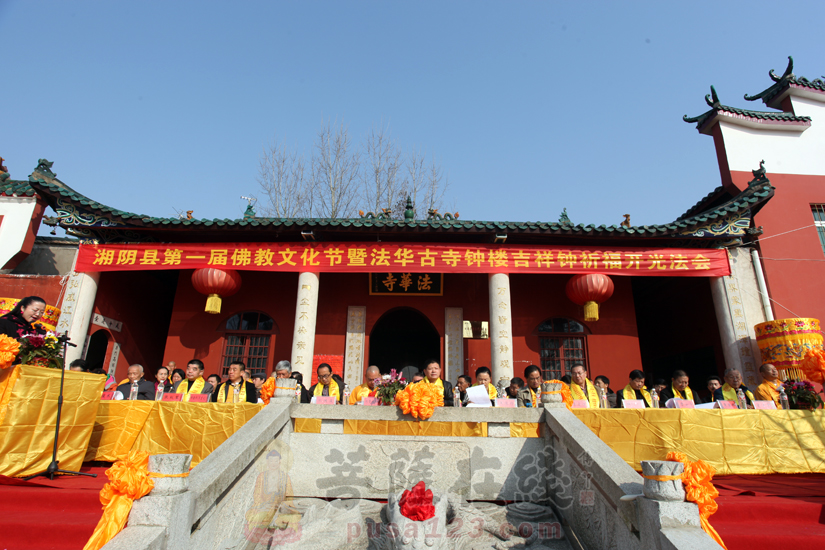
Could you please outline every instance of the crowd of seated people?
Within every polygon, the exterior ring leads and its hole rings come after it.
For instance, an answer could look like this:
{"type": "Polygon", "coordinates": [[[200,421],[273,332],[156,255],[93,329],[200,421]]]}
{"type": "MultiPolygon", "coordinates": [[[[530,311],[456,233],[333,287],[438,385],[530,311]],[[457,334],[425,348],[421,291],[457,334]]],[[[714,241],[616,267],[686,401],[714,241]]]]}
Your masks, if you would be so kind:
{"type": "MultiPolygon", "coordinates": [[[[669,382],[657,378],[649,388],[642,370],[630,371],[626,385],[618,391],[612,390],[608,376],[598,375],[591,383],[585,365],[576,364],[562,380],[568,384],[572,398],[579,401],[578,407],[597,408],[627,408],[626,401],[632,401],[635,408],[674,407],[676,400],[688,400],[697,405],[723,400],[738,402],[740,388],[747,407],[754,408],[753,400],[773,401],[780,408],[778,371],[773,365],[766,363],[759,368],[764,382],[752,391],[742,384],[742,375],[737,369],[727,369],[724,379],[711,375],[706,381],[707,392],[691,389],[689,375],[683,370],[674,370],[669,382]]],[[[183,393],[182,401],[188,401],[191,394],[209,394],[208,401],[222,403],[248,402],[261,403],[260,392],[265,380],[264,375],[256,373],[250,377],[244,362],[234,361],[228,366],[226,381],[216,374],[204,375],[204,363],[194,358],[181,370],[173,361],[157,369],[154,383],[145,379],[143,367],[137,363],[127,368],[127,378],[118,384],[109,378],[106,389],[116,391],[116,399],[157,400],[165,393],[183,393]]],[[[316,397],[333,397],[337,404],[360,404],[366,396],[373,395],[382,378],[381,370],[375,365],[366,368],[364,383],[352,389],[346,399],[344,382],[326,362],[316,368],[317,384],[305,387],[302,374],[293,370],[290,361],[277,362],[272,374],[274,378],[296,378],[296,397],[302,403],[312,403],[316,397]]],[[[475,381],[468,375],[460,374],[454,386],[442,377],[442,370],[438,361],[430,360],[425,367],[414,374],[410,383],[436,384],[444,393],[444,406],[454,406],[456,397],[460,407],[469,403],[468,389],[473,386],[483,386],[493,407],[500,391],[493,383],[491,370],[484,365],[474,371],[475,381]]],[[[501,396],[515,400],[518,407],[538,407],[540,402],[542,375],[539,366],[530,365],[523,370],[523,377],[513,377],[501,396]]],[[[89,372],[106,376],[102,369],[89,370],[84,360],[78,359],[70,363],[70,370],[89,372]]]]}

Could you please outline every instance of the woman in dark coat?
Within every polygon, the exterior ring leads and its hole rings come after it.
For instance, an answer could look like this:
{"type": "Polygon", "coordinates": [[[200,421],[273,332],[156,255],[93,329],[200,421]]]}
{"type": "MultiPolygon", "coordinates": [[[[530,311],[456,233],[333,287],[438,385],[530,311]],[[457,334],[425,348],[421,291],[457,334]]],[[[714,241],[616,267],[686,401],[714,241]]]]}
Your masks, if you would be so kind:
{"type": "Polygon", "coordinates": [[[8,313],[0,317],[0,333],[9,336],[13,338],[18,339],[27,334],[43,334],[46,332],[41,325],[35,325],[45,312],[46,304],[42,298],[35,296],[29,296],[24,298],[8,313]]]}

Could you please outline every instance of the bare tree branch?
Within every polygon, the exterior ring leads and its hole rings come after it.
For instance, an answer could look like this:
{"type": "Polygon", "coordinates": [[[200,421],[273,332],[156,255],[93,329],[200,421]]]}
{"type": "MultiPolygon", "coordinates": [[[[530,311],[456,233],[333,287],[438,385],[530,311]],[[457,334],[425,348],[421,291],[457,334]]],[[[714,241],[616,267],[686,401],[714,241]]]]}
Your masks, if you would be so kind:
{"type": "Polygon", "coordinates": [[[336,129],[329,121],[316,136],[311,164],[312,193],[316,203],[312,213],[313,217],[334,218],[354,217],[356,205],[359,196],[358,179],[360,168],[360,159],[359,152],[353,149],[346,126],[342,122],[336,129]]]}

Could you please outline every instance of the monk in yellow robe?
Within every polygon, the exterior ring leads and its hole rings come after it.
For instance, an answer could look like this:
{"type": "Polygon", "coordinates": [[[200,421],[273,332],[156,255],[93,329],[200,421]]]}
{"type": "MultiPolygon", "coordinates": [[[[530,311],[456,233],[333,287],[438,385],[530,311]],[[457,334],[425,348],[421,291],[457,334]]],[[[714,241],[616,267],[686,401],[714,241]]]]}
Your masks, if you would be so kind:
{"type": "Polygon", "coordinates": [[[776,404],[777,409],[781,409],[780,394],[779,389],[783,384],[778,378],[778,371],[774,365],[770,363],[765,363],[760,366],[759,372],[764,381],[757,387],[753,393],[756,400],[762,400],[766,401],[771,400],[776,404]]]}
{"type": "Polygon", "coordinates": [[[587,370],[582,364],[576,364],[571,370],[571,382],[570,389],[573,400],[585,400],[588,404],[588,408],[596,409],[600,408],[600,401],[598,391],[592,383],[587,377],[587,370]]]}
{"type": "Polygon", "coordinates": [[[755,398],[753,394],[743,383],[742,373],[733,368],[728,368],[725,372],[724,376],[725,384],[714,392],[714,401],[719,401],[723,400],[732,401],[738,405],[738,390],[742,390],[744,394],[747,408],[753,408],[752,402],[755,398]]]}
{"type": "Polygon", "coordinates": [[[365,397],[369,396],[372,392],[376,390],[376,383],[380,383],[381,378],[382,376],[378,367],[373,365],[368,367],[365,374],[365,378],[366,382],[356,387],[352,392],[349,399],[349,404],[354,405],[361,401],[365,397]]]}

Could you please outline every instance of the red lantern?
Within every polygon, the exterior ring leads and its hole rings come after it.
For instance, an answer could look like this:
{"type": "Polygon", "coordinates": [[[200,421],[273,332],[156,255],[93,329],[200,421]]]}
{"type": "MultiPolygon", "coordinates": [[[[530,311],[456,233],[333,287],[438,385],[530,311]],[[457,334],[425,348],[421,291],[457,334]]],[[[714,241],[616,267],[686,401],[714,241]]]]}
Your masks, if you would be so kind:
{"type": "Polygon", "coordinates": [[[239,273],[234,270],[226,270],[215,268],[202,268],[195,271],[192,275],[192,284],[197,291],[208,296],[205,309],[206,313],[218,314],[221,310],[221,297],[227,297],[236,293],[241,288],[241,278],[239,273]]]}
{"type": "Polygon", "coordinates": [[[598,321],[599,317],[598,306],[612,296],[614,289],[614,285],[609,276],[602,274],[580,274],[572,277],[568,282],[566,286],[566,293],[569,299],[575,303],[584,306],[585,321],[598,321]]]}

